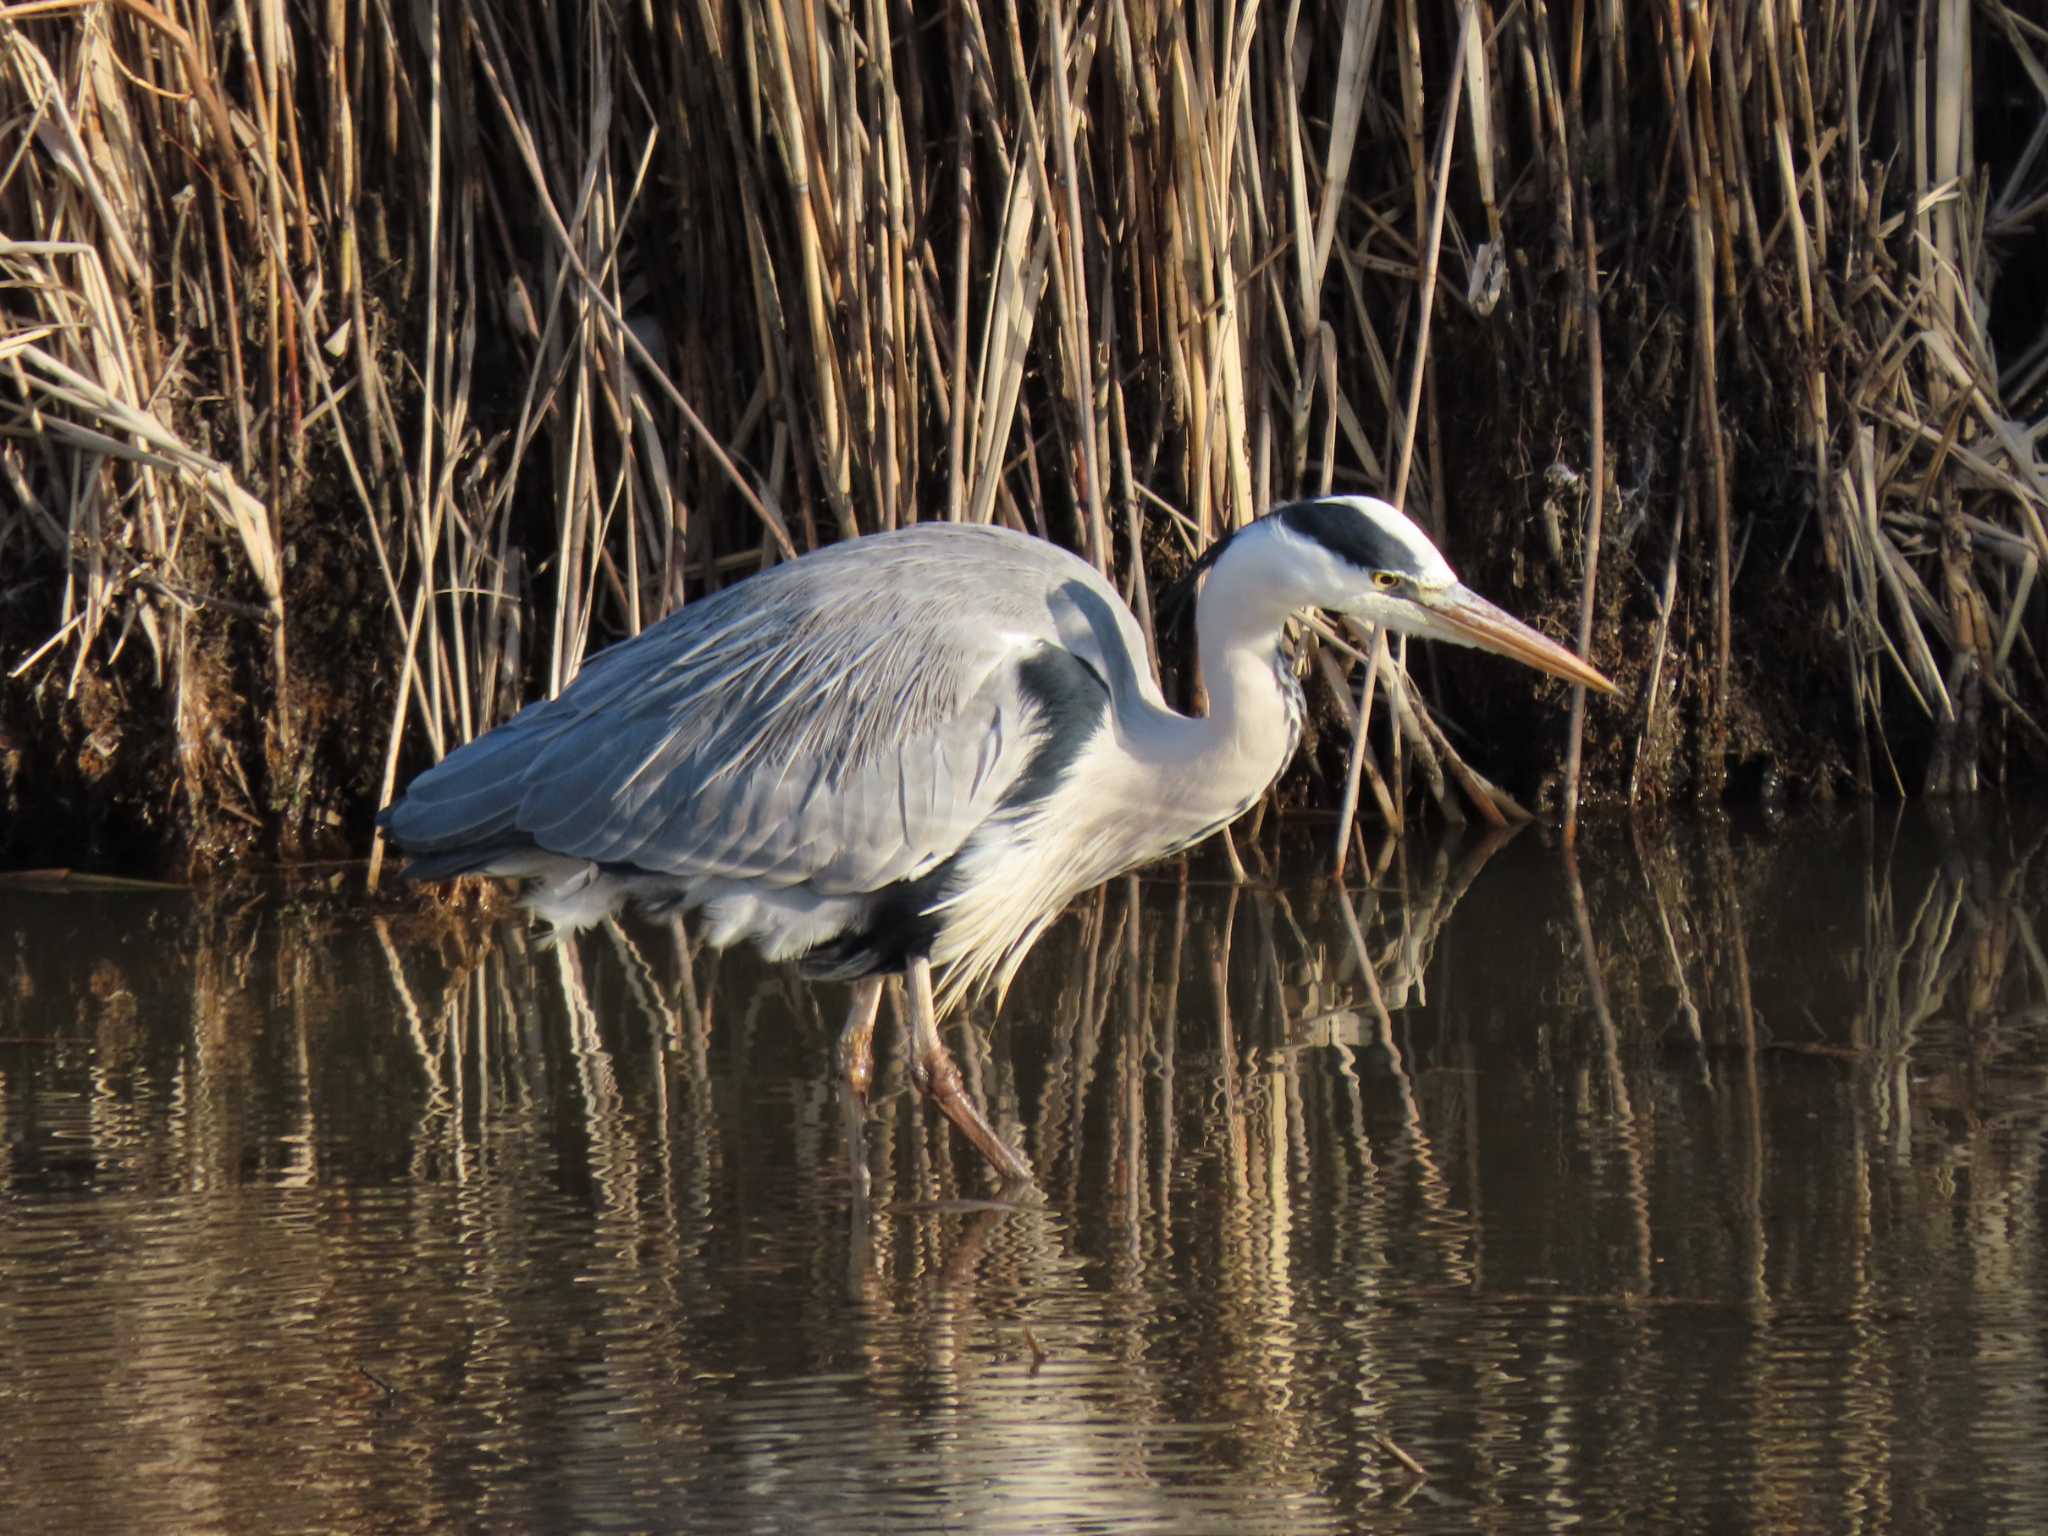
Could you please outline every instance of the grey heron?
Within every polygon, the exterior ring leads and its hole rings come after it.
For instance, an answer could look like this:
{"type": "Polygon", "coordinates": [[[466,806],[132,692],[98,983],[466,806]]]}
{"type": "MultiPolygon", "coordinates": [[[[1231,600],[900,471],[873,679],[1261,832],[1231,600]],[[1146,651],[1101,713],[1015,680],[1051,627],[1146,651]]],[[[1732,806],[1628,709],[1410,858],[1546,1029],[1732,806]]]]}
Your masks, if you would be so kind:
{"type": "Polygon", "coordinates": [[[529,907],[562,930],[602,921],[631,899],[653,909],[699,909],[715,946],[751,939],[770,959],[796,958],[805,976],[854,983],[836,1057],[856,1116],[872,1079],[872,1033],[886,976],[904,973],[911,1001],[912,1078],[1008,1182],[1028,1179],[1031,1167],[983,1118],[940,1037],[939,1015],[977,989],[1004,990],[1026,952],[1071,898],[1118,874],[1196,844],[1251,809],[1296,751],[1305,705],[1282,635],[1292,614],[1322,608],[1411,634],[1485,648],[1594,689],[1614,690],[1593,666],[1468,590],[1413,521],[1380,499],[1338,495],[1279,506],[1206,550],[1195,630],[1209,713],[1193,718],[1171,709],[1151,676],[1137,619],[1097,569],[1048,542],[1002,528],[934,522],[845,541],[772,568],[690,605],[591,659],[558,697],[534,703],[422,774],[377,820],[421,880],[476,873],[529,879],[529,907]]]}

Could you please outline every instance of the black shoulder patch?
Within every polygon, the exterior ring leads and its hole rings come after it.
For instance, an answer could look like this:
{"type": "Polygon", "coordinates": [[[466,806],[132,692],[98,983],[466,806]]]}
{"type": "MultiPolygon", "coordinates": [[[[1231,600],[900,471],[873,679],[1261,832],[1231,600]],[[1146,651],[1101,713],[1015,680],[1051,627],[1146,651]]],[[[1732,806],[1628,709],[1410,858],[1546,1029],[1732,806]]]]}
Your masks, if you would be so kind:
{"type": "Polygon", "coordinates": [[[1011,809],[1047,798],[1102,722],[1111,703],[1107,684],[1092,668],[1070,651],[1051,645],[1018,663],[1018,678],[1022,691],[1038,707],[1038,743],[1026,767],[1004,797],[1003,808],[1011,809]]]}
{"type": "Polygon", "coordinates": [[[1340,558],[1366,571],[1383,570],[1418,576],[1424,573],[1408,546],[1351,506],[1333,499],[1315,499],[1286,504],[1268,513],[1292,532],[1324,547],[1340,558]]]}
{"type": "MultiPolygon", "coordinates": [[[[921,877],[897,882],[876,893],[861,922],[800,956],[799,973],[810,980],[852,980],[869,974],[901,972],[913,957],[929,955],[943,925],[942,904],[951,892],[960,854],[956,852],[921,877]]],[[[1013,810],[1042,800],[1053,792],[1086,743],[1100,727],[1111,705],[1108,687],[1100,675],[1081,658],[1055,645],[1031,654],[1018,664],[1019,688],[1037,708],[1036,743],[1024,770],[1004,795],[1000,809],[1013,810]]]]}

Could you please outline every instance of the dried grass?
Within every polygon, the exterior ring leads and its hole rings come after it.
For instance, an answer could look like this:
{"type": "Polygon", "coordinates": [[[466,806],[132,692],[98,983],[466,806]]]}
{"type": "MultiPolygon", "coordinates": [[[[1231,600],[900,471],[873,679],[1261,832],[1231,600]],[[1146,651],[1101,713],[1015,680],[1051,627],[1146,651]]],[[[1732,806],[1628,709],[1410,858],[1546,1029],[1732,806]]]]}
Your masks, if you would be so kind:
{"type": "MultiPolygon", "coordinates": [[[[2048,337],[1992,325],[2000,266],[2048,227],[2048,30],[2001,0],[1771,0],[1759,7],[1366,0],[1348,6],[1177,9],[1140,3],[815,7],[702,0],[666,8],[333,0],[320,7],[38,0],[0,8],[0,478],[3,669],[43,690],[119,664],[134,634],[172,699],[196,614],[268,658],[241,726],[272,817],[309,778],[301,669],[324,664],[315,607],[350,549],[389,664],[355,805],[392,786],[404,756],[443,751],[570,679],[588,651],[719,585],[825,539],[935,516],[1002,522],[1066,541],[1111,574],[1149,622],[1151,589],[1205,541],[1278,498],[1332,488],[1395,493],[1469,565],[1539,570],[1526,593],[1623,678],[1633,702],[1573,710],[1564,804],[1575,815],[1580,760],[1634,797],[1713,792],[1774,669],[1788,604],[1830,650],[1797,697],[1839,699],[1849,777],[1864,788],[1962,789],[2004,773],[2045,703],[2036,576],[2048,547],[2048,337]],[[1982,70],[2035,114],[1980,144],[1982,70]],[[1569,496],[1552,495],[1525,442],[1545,433],[1569,496]]],[[[1412,780],[1448,813],[1519,814],[1466,760],[1389,650],[1358,706],[1346,671],[1380,642],[1360,635],[1312,663],[1355,726],[1351,789],[1398,826],[1412,780]]],[[[169,709],[182,764],[203,724],[169,709]]]]}

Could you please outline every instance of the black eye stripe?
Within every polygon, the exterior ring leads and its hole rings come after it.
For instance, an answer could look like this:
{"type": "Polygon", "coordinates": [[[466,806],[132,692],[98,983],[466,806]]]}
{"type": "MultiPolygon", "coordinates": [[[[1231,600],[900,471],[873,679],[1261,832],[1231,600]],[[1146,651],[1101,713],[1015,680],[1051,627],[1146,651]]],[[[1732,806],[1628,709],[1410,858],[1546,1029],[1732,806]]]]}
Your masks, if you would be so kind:
{"type": "Polygon", "coordinates": [[[1267,514],[1298,536],[1320,545],[1344,561],[1367,571],[1385,571],[1414,578],[1424,573],[1410,546],[1353,507],[1333,499],[1317,499],[1286,504],[1267,514]]]}

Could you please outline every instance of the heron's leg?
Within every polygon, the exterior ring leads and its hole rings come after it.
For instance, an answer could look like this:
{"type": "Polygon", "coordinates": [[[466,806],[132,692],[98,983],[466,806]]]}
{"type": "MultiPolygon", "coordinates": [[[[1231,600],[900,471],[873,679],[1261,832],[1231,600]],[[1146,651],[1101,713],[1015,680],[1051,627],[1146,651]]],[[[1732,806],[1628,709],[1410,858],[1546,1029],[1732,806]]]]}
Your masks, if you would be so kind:
{"type": "Polygon", "coordinates": [[[854,983],[848,1015],[835,1048],[835,1061],[841,1076],[840,1092],[851,1176],[859,1199],[865,1202],[870,1190],[870,1172],[866,1155],[865,1132],[867,1098],[873,1075],[872,1038],[885,980],[882,975],[864,977],[854,983]]]}
{"type": "Polygon", "coordinates": [[[909,963],[906,978],[910,991],[913,1026],[912,1080],[968,1138],[1008,1184],[1030,1181],[1032,1174],[1029,1162],[996,1134],[965,1089],[958,1068],[940,1037],[932,988],[930,961],[920,956],[909,963]]]}
{"type": "Polygon", "coordinates": [[[886,977],[874,974],[854,982],[848,1015],[836,1045],[835,1060],[846,1086],[864,1101],[871,1086],[873,1073],[872,1038],[886,977]]]}

